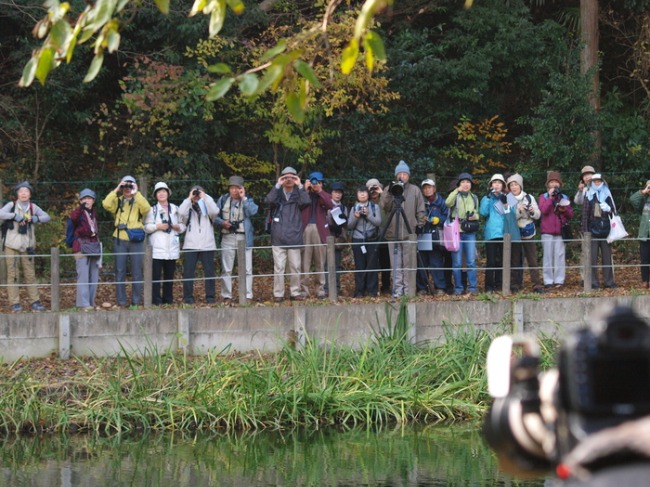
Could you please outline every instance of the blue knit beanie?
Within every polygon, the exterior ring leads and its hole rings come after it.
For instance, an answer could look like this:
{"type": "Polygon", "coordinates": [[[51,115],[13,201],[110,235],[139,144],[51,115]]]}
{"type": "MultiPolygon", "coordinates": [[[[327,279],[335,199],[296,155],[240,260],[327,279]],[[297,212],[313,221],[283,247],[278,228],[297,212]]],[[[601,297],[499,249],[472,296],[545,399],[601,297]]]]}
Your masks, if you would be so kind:
{"type": "Polygon", "coordinates": [[[408,165],[407,165],[405,161],[401,160],[397,165],[395,169],[395,177],[398,173],[403,172],[410,176],[410,169],[408,165]]]}

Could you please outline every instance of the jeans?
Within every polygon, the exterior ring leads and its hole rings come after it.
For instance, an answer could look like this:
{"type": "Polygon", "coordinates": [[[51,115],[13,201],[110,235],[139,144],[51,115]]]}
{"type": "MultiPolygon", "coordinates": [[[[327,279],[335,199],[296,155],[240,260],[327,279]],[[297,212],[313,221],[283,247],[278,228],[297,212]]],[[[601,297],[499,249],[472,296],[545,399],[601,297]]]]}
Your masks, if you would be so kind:
{"type": "Polygon", "coordinates": [[[205,288],[206,300],[209,304],[215,302],[215,291],[216,285],[215,281],[216,275],[214,258],[215,250],[203,251],[190,250],[184,253],[183,274],[183,299],[185,303],[190,304],[194,303],[193,289],[196,266],[199,260],[201,261],[205,277],[205,288]]]}
{"type": "Polygon", "coordinates": [[[458,251],[452,253],[452,263],[455,288],[454,290],[455,294],[460,294],[464,291],[462,281],[462,275],[463,255],[465,258],[465,263],[467,270],[467,279],[470,292],[478,292],[478,283],[476,265],[476,237],[475,233],[470,233],[460,232],[460,247],[458,251]]]}

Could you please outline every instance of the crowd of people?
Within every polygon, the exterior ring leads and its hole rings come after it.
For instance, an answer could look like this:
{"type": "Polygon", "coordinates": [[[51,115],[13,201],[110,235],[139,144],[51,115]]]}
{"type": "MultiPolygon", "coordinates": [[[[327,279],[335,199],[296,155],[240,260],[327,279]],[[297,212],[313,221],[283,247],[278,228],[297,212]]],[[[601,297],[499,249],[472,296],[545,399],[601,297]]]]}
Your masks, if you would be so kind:
{"type": "MultiPolygon", "coordinates": [[[[344,205],[345,185],[335,180],[326,192],[324,174],[314,170],[303,183],[294,167],[286,166],[265,198],[274,269],[273,298],[278,304],[286,299],[301,301],[309,297],[322,298],[328,295],[327,267],[336,267],[336,287],[341,291],[341,252],[351,242],[355,268],[353,296],[358,298],[390,291],[393,298],[414,294],[478,294],[477,235],[481,230],[485,247],[484,293],[499,292],[503,285],[503,240],[508,233],[511,241],[511,292],[520,292],[524,286],[524,258],[534,293],[564,286],[566,274],[566,239],[577,238],[569,234],[575,209],[580,218],[580,232],[591,234],[591,275],[586,277],[594,289],[615,287],[610,236],[612,218],[618,212],[605,178],[590,165],[583,167],[572,206],[560,172],[548,171],[544,191],[536,197],[526,190],[521,174],[492,174],[486,187],[478,188],[471,173],[461,172],[442,197],[434,180],[426,177],[419,185],[413,184],[409,165],[402,160],[395,166],[393,182],[384,186],[374,177],[356,189],[352,206],[344,205]],[[409,261],[408,235],[417,235],[417,289],[410,289],[406,271],[415,265],[409,261]],[[327,237],[335,237],[335,262],[327,262],[327,237]],[[535,239],[539,232],[542,249],[541,275],[535,239]],[[284,290],[289,277],[288,296],[284,290]]],[[[245,298],[253,300],[253,219],[260,207],[247,193],[244,178],[235,175],[228,178],[228,192],[215,199],[195,184],[179,206],[170,202],[172,191],[164,181],[156,183],[151,204],[138,189],[136,179],[127,174],[101,203],[113,219],[112,240],[114,260],[116,306],[140,306],[143,302],[143,260],[145,245],[150,245],[153,259],[153,305],[174,304],[174,273],[182,255],[182,302],[193,305],[196,269],[200,262],[205,280],[205,299],[208,304],[217,302],[215,252],[221,251],[221,301],[227,304],[232,300],[232,276],[240,240],[245,242],[245,273],[245,298]],[[132,280],[130,297],[126,291],[128,264],[132,280]]],[[[8,295],[11,312],[21,312],[19,266],[32,311],[44,311],[36,284],[33,256],[36,245],[35,226],[51,221],[49,214],[32,202],[33,188],[28,182],[18,183],[13,190],[14,200],[1,207],[2,241],[7,263],[8,295]]],[[[70,212],[71,242],[77,271],[76,307],[94,309],[103,251],[97,215],[97,193],[86,187],[78,195],[79,205],[70,212]]],[[[630,205],[642,216],[639,228],[641,278],[645,288],[650,286],[650,179],[644,188],[629,196],[630,205]]]]}

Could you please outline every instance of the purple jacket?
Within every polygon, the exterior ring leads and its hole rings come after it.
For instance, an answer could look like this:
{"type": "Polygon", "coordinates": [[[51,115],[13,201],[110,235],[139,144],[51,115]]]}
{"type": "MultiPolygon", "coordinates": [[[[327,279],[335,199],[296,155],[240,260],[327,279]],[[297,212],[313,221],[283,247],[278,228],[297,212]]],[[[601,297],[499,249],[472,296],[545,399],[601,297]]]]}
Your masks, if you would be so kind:
{"type": "Polygon", "coordinates": [[[84,210],[81,206],[78,206],[71,212],[70,217],[74,226],[74,233],[75,239],[73,242],[72,250],[76,253],[81,252],[81,240],[88,241],[99,241],[98,233],[98,225],[95,207],[93,207],[89,212],[94,225],[95,231],[93,231],[84,210]]]}
{"type": "Polygon", "coordinates": [[[562,225],[573,217],[573,210],[571,206],[557,206],[562,197],[568,199],[567,195],[557,195],[550,198],[547,192],[539,196],[539,207],[541,214],[540,233],[558,236],[561,235],[561,229],[562,225]]]}

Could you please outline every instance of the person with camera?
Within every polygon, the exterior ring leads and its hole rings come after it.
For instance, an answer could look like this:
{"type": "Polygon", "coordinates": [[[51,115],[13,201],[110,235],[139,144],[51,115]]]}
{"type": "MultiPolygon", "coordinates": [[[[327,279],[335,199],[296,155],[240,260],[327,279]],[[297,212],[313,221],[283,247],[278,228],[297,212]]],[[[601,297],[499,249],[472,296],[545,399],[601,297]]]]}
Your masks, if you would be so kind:
{"type": "Polygon", "coordinates": [[[425,243],[426,249],[419,249],[423,268],[418,270],[417,279],[418,294],[427,294],[429,290],[429,275],[435,286],[435,294],[441,296],[445,294],[446,284],[444,272],[444,256],[441,244],[442,226],[448,215],[449,211],[442,196],[437,191],[436,183],[431,179],[424,179],[421,184],[421,188],[425,201],[426,221],[422,235],[431,235],[429,242],[431,242],[430,246],[425,243]]]}
{"type": "MultiPolygon", "coordinates": [[[[391,290],[391,274],[390,255],[387,242],[384,238],[382,241],[378,241],[376,248],[378,256],[377,264],[380,276],[380,285],[379,292],[383,294],[390,294],[391,290]]],[[[366,183],[369,193],[369,200],[381,208],[382,218],[382,225],[386,222],[389,214],[381,206],[380,198],[383,193],[383,187],[377,178],[371,178],[366,183]]]]}
{"type": "Polygon", "coordinates": [[[602,263],[602,280],[604,288],[615,288],[611,244],[606,241],[610,231],[610,215],[616,213],[615,203],[608,186],[600,173],[595,173],[591,179],[584,204],[588,210],[588,219],[587,228],[592,233],[591,248],[591,276],[593,289],[599,289],[598,264],[598,255],[600,251],[602,263]]]}
{"type": "Polygon", "coordinates": [[[650,180],[648,180],[643,189],[635,192],[629,198],[630,203],[637,213],[641,215],[638,235],[639,243],[641,278],[645,288],[650,288],[650,180]]]}
{"type": "Polygon", "coordinates": [[[326,240],[329,235],[328,222],[328,211],[333,208],[331,195],[323,189],[324,178],[322,172],[316,171],[311,173],[303,186],[310,197],[310,205],[302,209],[302,222],[304,229],[304,245],[301,256],[302,264],[302,291],[305,296],[310,296],[309,285],[312,262],[317,282],[315,292],[316,297],[321,299],[326,297],[325,286],[326,280],[325,273],[325,264],[327,252],[326,240]]]}
{"type": "Polygon", "coordinates": [[[148,242],[152,249],[152,305],[174,304],[173,293],[174,276],[176,269],[176,263],[180,256],[180,236],[185,230],[185,225],[179,221],[179,210],[178,206],[170,202],[171,191],[165,182],[157,182],[154,188],[154,198],[156,202],[147,215],[144,222],[145,231],[149,236],[148,242]]]}
{"type": "Polygon", "coordinates": [[[479,204],[477,196],[472,192],[473,176],[463,171],[457,178],[456,187],[448,196],[445,202],[450,211],[449,215],[450,219],[458,217],[460,224],[460,249],[452,253],[452,269],[454,284],[454,295],[460,295],[466,292],[474,295],[478,294],[478,281],[476,265],[476,233],[479,228],[479,204]],[[465,261],[467,290],[464,288],[462,272],[463,268],[463,257],[465,261]]]}
{"type": "Polygon", "coordinates": [[[511,211],[508,201],[506,190],[506,184],[504,176],[497,173],[492,176],[489,183],[488,192],[481,200],[479,211],[480,215],[486,219],[484,232],[486,255],[485,288],[486,293],[498,292],[502,290],[503,264],[503,238],[506,214],[511,211]]]}
{"type": "Polygon", "coordinates": [[[301,292],[300,283],[301,257],[301,248],[304,244],[302,210],[311,204],[310,195],[304,190],[296,171],[293,167],[288,166],[283,169],[277,182],[266,196],[265,203],[270,206],[271,228],[271,239],[274,267],[274,286],[273,290],[274,300],[277,304],[284,301],[285,287],[285,274],[288,264],[290,279],[290,295],[292,300],[304,300],[304,296],[301,292]]]}
{"type": "Polygon", "coordinates": [[[228,194],[223,195],[216,201],[219,214],[215,221],[216,225],[221,229],[221,239],[222,287],[221,294],[225,304],[230,304],[232,299],[232,272],[237,252],[237,235],[243,235],[246,241],[245,267],[246,271],[246,299],[253,300],[253,261],[252,248],[254,244],[254,229],[250,218],[258,213],[258,206],[251,197],[247,196],[243,178],[239,176],[231,176],[228,181],[228,194]]]}
{"type": "Polygon", "coordinates": [[[547,174],[546,188],[548,190],[539,197],[539,207],[541,215],[540,229],[543,253],[543,280],[546,288],[559,288],[564,284],[566,272],[566,264],[565,259],[566,253],[565,244],[562,234],[562,227],[573,217],[573,213],[568,196],[561,192],[562,181],[560,172],[550,170],[547,174]]]}
{"type": "MultiPolygon", "coordinates": [[[[587,165],[581,169],[581,175],[573,201],[577,206],[581,208],[580,215],[580,233],[583,235],[588,232],[588,222],[589,212],[588,205],[585,204],[587,194],[589,189],[589,185],[592,177],[596,172],[593,166],[587,165]]],[[[584,255],[581,254],[580,276],[584,281],[584,262],[582,262],[584,255]]]]}
{"type": "Polygon", "coordinates": [[[517,294],[523,287],[523,271],[524,257],[526,260],[534,293],[543,293],[544,291],[538,268],[537,249],[536,243],[532,240],[536,234],[535,223],[540,217],[541,213],[534,197],[524,191],[523,177],[519,174],[513,174],[506,180],[509,191],[508,200],[510,207],[514,209],[520,233],[521,241],[512,241],[511,268],[511,291],[517,294]]]}
{"type": "Polygon", "coordinates": [[[98,233],[99,228],[95,205],[97,196],[93,190],[86,188],[79,193],[79,205],[73,209],[69,216],[74,229],[72,247],[74,255],[77,274],[76,301],[76,307],[84,309],[94,309],[101,262],[101,245],[98,233]]]}
{"type": "Polygon", "coordinates": [[[190,190],[189,194],[179,207],[180,222],[184,224],[186,228],[183,245],[183,303],[188,304],[194,304],[195,300],[193,291],[197,264],[201,262],[205,279],[205,296],[207,304],[212,304],[216,302],[216,286],[215,253],[217,248],[213,223],[219,215],[219,210],[213,198],[199,185],[195,185],[190,190]]]}
{"type": "MultiPolygon", "coordinates": [[[[335,261],[336,275],[337,291],[339,294],[341,290],[340,279],[342,253],[344,246],[347,242],[347,235],[349,214],[348,210],[343,203],[344,192],[345,188],[342,182],[333,182],[330,188],[332,203],[332,209],[328,211],[328,227],[331,236],[335,238],[335,261]],[[337,213],[335,216],[332,212],[337,213]]],[[[325,293],[329,293],[328,282],[326,277],[325,288],[325,293]]],[[[328,263],[326,259],[325,271],[328,272],[328,263]]]]}
{"type": "Polygon", "coordinates": [[[366,296],[376,297],[378,293],[378,274],[376,270],[378,265],[378,254],[377,249],[382,219],[381,208],[369,199],[369,192],[367,186],[362,186],[357,189],[357,200],[355,204],[350,210],[349,214],[348,227],[352,232],[352,247],[355,266],[355,285],[354,298],[366,296]]]}
{"type": "Polygon", "coordinates": [[[47,213],[31,201],[33,189],[29,182],[25,181],[17,184],[13,189],[15,201],[7,203],[0,211],[0,220],[3,220],[2,229],[2,244],[5,251],[7,267],[7,283],[8,297],[12,312],[19,312],[23,310],[20,301],[18,278],[19,274],[19,264],[21,264],[26,287],[31,304],[31,311],[44,311],[45,307],[41,304],[38,291],[33,259],[36,249],[35,225],[49,222],[51,218],[47,213]]]}
{"type": "Polygon", "coordinates": [[[138,186],[135,179],[128,174],[122,178],[117,187],[106,196],[102,203],[104,209],[113,215],[115,228],[113,233],[114,243],[115,274],[117,305],[121,307],[127,307],[126,284],[127,264],[130,259],[132,283],[131,294],[131,305],[136,306],[142,305],[144,246],[145,234],[143,221],[151,207],[144,196],[138,190],[138,186]]]}
{"type": "Polygon", "coordinates": [[[405,271],[407,267],[405,258],[406,244],[409,232],[418,234],[424,226],[426,217],[424,199],[421,190],[415,185],[409,183],[410,177],[410,168],[402,159],[395,167],[395,180],[391,184],[388,191],[384,191],[381,197],[381,205],[383,210],[387,212],[402,209],[393,213],[393,218],[387,224],[384,235],[389,244],[389,253],[393,275],[392,298],[396,299],[402,296],[414,294],[417,289],[409,289],[405,271]]]}

